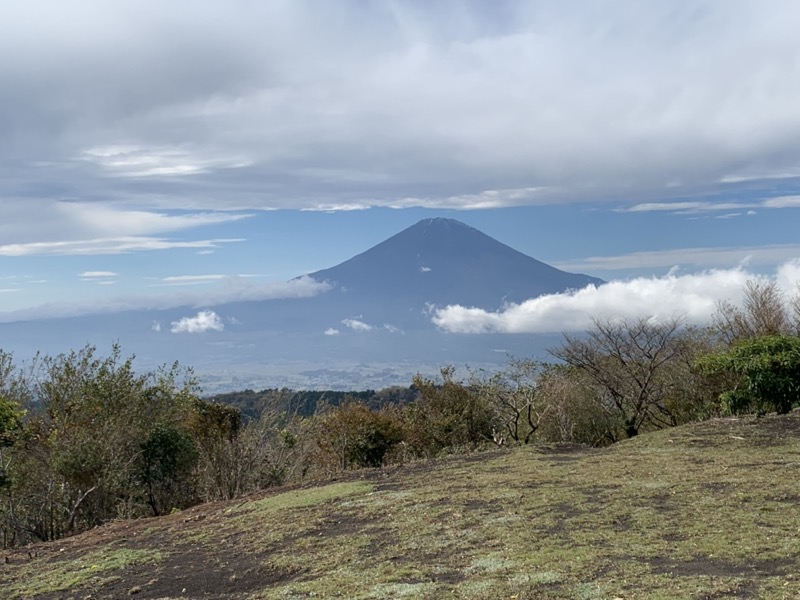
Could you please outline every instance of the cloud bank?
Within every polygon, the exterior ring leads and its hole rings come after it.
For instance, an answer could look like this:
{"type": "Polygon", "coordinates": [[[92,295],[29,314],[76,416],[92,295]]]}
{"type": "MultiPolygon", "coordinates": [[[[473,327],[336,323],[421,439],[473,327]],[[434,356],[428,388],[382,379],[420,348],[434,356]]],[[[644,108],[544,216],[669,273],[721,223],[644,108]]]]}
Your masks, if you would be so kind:
{"type": "MultiPolygon", "coordinates": [[[[694,274],[680,275],[673,273],[663,277],[637,278],[626,281],[613,281],[599,287],[590,286],[574,292],[541,296],[519,304],[511,304],[497,312],[461,306],[449,306],[433,311],[432,321],[437,327],[447,332],[468,334],[489,333],[548,333],[585,330],[591,323],[592,318],[601,319],[650,315],[657,318],[683,316],[691,323],[709,322],[720,301],[740,302],[746,281],[762,278],[741,268],[726,270],[714,270],[694,274]]],[[[774,278],[787,294],[795,294],[800,278],[800,258],[786,263],[779,268],[774,278]]]]}

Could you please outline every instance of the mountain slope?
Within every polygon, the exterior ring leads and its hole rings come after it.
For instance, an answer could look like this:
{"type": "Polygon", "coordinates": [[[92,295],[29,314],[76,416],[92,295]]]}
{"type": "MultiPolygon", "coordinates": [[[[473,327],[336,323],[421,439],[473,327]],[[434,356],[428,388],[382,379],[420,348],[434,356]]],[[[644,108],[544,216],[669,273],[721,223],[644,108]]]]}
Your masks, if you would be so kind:
{"type": "Polygon", "coordinates": [[[336,266],[309,274],[315,279],[337,284],[353,297],[381,300],[442,304],[459,304],[494,309],[506,302],[520,302],[536,296],[601,284],[602,280],[585,275],[565,272],[523,254],[469,226],[453,219],[432,218],[423,220],[368,250],[336,266]]]}

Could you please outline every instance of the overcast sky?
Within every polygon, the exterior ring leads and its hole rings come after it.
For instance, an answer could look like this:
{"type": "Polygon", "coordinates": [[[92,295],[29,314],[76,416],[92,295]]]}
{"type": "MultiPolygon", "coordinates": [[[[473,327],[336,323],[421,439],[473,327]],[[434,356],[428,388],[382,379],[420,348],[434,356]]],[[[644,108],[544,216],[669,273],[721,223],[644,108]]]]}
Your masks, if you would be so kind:
{"type": "Polygon", "coordinates": [[[676,264],[685,272],[743,268],[773,275],[800,255],[800,3],[789,0],[518,2],[302,1],[5,0],[0,33],[0,313],[64,302],[93,307],[166,304],[195,295],[247,298],[316,294],[308,282],[286,285],[289,278],[340,262],[424,217],[456,217],[540,260],[605,278],[664,277],[676,264]]]}

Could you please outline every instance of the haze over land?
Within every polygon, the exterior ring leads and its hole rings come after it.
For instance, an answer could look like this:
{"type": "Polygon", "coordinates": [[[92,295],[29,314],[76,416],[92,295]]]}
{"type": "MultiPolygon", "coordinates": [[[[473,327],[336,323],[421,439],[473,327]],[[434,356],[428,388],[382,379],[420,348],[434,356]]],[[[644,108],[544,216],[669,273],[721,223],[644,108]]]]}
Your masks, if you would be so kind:
{"type": "MultiPolygon", "coordinates": [[[[753,3],[694,0],[678,6],[603,2],[565,8],[548,2],[446,3],[177,2],[37,2],[7,1],[0,31],[0,309],[5,349],[24,356],[36,350],[61,351],[90,340],[106,347],[119,336],[145,361],[181,359],[232,379],[257,350],[264,383],[293,383],[279,378],[314,349],[315,370],[340,371],[342,355],[369,356],[360,376],[380,383],[385,363],[413,373],[398,347],[417,348],[415,363],[472,360],[482,363],[508,352],[530,354],[547,344],[538,336],[585,328],[588,315],[681,312],[692,321],[707,319],[718,299],[737,298],[744,281],[755,276],[771,277],[793,292],[800,268],[797,227],[800,204],[800,9],[789,0],[753,3]],[[601,278],[610,284],[574,294],[510,299],[508,306],[457,299],[426,315],[440,342],[418,339],[394,321],[370,320],[355,307],[335,320],[311,310],[334,291],[319,280],[296,277],[336,266],[425,218],[452,217],[527,255],[563,270],[601,278]],[[280,322],[309,324],[308,334],[284,337],[272,326],[256,331],[243,301],[295,306],[280,322]],[[80,335],[70,336],[48,317],[71,317],[80,335]]],[[[379,286],[391,290],[391,271],[379,286]]]]}

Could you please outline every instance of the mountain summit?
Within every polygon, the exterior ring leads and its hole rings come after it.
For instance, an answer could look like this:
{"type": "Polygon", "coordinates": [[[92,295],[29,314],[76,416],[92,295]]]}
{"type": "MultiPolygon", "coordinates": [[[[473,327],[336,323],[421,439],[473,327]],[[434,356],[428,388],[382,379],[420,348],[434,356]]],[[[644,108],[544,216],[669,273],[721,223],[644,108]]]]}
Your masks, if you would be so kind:
{"type": "Polygon", "coordinates": [[[536,296],[602,284],[602,280],[585,275],[565,272],[528,256],[457,220],[444,218],[425,219],[358,255],[336,266],[309,274],[312,278],[339,286],[351,297],[406,304],[412,302],[421,306],[428,302],[439,305],[458,304],[495,310],[505,302],[520,302],[536,296]]]}

